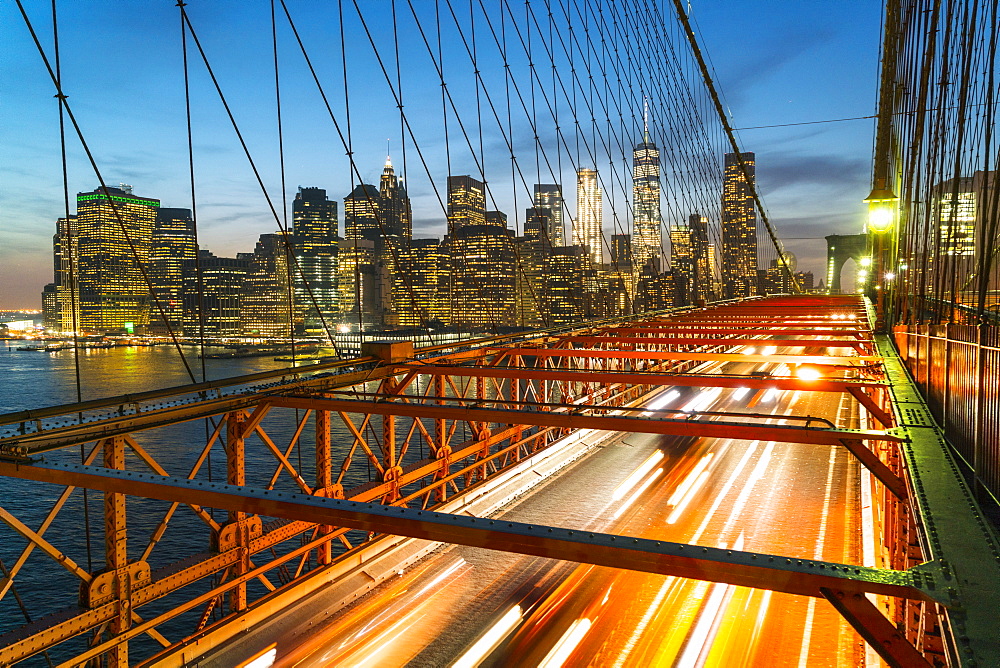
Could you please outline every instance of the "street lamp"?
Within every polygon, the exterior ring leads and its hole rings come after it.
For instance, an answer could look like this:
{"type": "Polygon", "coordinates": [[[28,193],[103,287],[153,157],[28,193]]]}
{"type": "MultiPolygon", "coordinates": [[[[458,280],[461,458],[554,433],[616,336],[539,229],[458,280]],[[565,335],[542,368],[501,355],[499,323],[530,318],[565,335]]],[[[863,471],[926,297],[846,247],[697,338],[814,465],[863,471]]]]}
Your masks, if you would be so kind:
{"type": "Polygon", "coordinates": [[[898,199],[891,189],[886,187],[885,178],[877,178],[871,192],[864,201],[869,207],[868,222],[867,226],[873,237],[873,273],[876,278],[873,287],[877,295],[876,302],[876,330],[881,330],[885,322],[885,296],[878,279],[883,273],[883,268],[886,264],[884,256],[885,248],[884,238],[894,227],[898,199]]]}
{"type": "Polygon", "coordinates": [[[881,234],[887,232],[893,227],[895,220],[895,210],[898,199],[891,189],[887,189],[880,178],[864,202],[869,206],[868,228],[872,233],[881,234]]]}

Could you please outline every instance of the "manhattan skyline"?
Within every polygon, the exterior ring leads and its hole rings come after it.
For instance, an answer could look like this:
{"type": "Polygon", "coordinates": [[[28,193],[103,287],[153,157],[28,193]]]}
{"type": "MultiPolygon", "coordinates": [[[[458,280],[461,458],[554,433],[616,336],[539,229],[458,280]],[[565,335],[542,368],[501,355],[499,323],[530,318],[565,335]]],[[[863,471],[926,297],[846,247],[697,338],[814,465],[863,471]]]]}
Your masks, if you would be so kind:
{"type": "MultiPolygon", "coordinates": [[[[69,31],[63,45],[65,88],[110,186],[123,181],[173,207],[189,207],[183,125],[183,95],[176,70],[179,53],[175,8],[154,7],[141,16],[122,14],[102,23],[82,9],[66,6],[61,20],[92,28],[96,41],[103,46],[115,33],[128,35],[113,58],[100,49],[87,50],[69,31]],[[147,41],[171,57],[152,61],[147,41]],[[123,109],[118,101],[130,94],[133,104],[123,109]],[[116,73],[107,82],[96,71],[116,73]]],[[[774,31],[753,36],[761,48],[748,54],[725,40],[738,21],[719,6],[693,4],[692,11],[738,127],[782,121],[795,122],[867,115],[875,94],[833,95],[837,81],[868,80],[878,45],[877,28],[864,33],[830,20],[830,14],[807,8],[796,40],[787,34],[791,19],[767,21],[774,31]],[[825,78],[792,95],[796,73],[817,67],[822,62],[825,78]],[[853,59],[833,57],[847,44],[869,50],[853,59]],[[780,111],[768,105],[786,98],[780,111]],[[823,95],[809,94],[826,85],[823,95]]],[[[0,90],[8,101],[3,112],[4,175],[0,196],[0,308],[37,307],[39,287],[51,280],[51,239],[54,223],[63,214],[53,93],[17,15],[4,6],[4,34],[14,66],[0,78],[0,90]]],[[[867,180],[868,123],[861,121],[742,132],[744,145],[756,151],[759,163],[758,182],[779,232],[804,268],[822,273],[822,234],[856,232],[863,208],[853,185],[867,180]],[[787,151],[789,136],[822,138],[814,156],[787,151]],[[813,174],[833,167],[833,180],[822,184],[813,174]],[[819,243],[795,241],[795,237],[819,238],[819,243]],[[798,246],[810,243],[817,249],[803,253],[798,246]]],[[[259,234],[274,232],[275,225],[239,151],[199,70],[194,69],[198,198],[199,232],[203,247],[226,256],[247,251],[259,234]]],[[[297,185],[323,187],[337,200],[351,178],[334,137],[290,52],[282,53],[288,80],[282,85],[287,107],[299,102],[308,112],[285,121],[286,152],[289,156],[285,192],[289,213],[297,185]]],[[[355,126],[354,156],[364,182],[378,184],[387,138],[412,198],[414,237],[443,236],[445,228],[438,197],[422,175],[411,144],[405,159],[393,107],[384,90],[375,90],[371,118],[355,126]]],[[[235,17],[225,2],[206,14],[190,8],[211,56],[216,59],[239,120],[249,125],[252,149],[266,164],[264,177],[273,200],[281,202],[280,180],[274,170],[273,111],[261,100],[256,107],[242,93],[238,57],[225,51],[226,38],[210,20],[232,18],[232,29],[260,30],[265,24],[262,11],[250,10],[235,17]]],[[[533,193],[507,187],[495,191],[488,208],[510,212],[512,225],[522,226],[533,193]]],[[[96,182],[72,141],[70,145],[70,193],[91,189],[96,182]]],[[[433,72],[416,63],[405,72],[411,103],[422,87],[435,87],[433,72]]],[[[528,182],[573,184],[575,173],[564,156],[561,175],[531,171],[528,182]]],[[[359,100],[364,79],[375,74],[370,62],[361,57],[348,77],[359,100]]],[[[453,152],[451,174],[477,174],[471,155],[453,152]]],[[[604,195],[624,211],[628,194],[613,180],[604,195]]],[[[334,19],[324,16],[303,30],[305,40],[315,39],[334,19]]],[[[498,157],[485,166],[488,174],[510,174],[510,163],[498,157]]],[[[445,163],[442,144],[427,140],[428,159],[445,163]]],[[[365,19],[384,27],[387,18],[373,14],[365,19]]],[[[461,70],[459,55],[448,55],[454,72],[461,70]]],[[[746,9],[772,17],[762,4],[746,9]]],[[[29,8],[40,21],[46,14],[41,8],[29,8]]],[[[651,100],[651,117],[656,124],[657,101],[651,100]]],[[[683,221],[668,219],[664,211],[664,226],[683,221]]],[[[605,211],[606,235],[619,232],[609,228],[605,211]]]]}

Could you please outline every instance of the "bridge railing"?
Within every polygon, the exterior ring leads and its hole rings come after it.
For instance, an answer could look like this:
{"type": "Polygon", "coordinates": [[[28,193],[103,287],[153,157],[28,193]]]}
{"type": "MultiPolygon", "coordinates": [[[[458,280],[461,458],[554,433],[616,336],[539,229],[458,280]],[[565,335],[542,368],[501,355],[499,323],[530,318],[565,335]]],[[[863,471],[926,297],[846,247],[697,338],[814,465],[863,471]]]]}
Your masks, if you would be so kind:
{"type": "Polygon", "coordinates": [[[996,508],[1000,495],[1000,327],[993,325],[952,324],[926,324],[904,325],[894,327],[894,335],[901,356],[928,403],[935,418],[944,428],[949,441],[972,480],[978,500],[996,508]]]}

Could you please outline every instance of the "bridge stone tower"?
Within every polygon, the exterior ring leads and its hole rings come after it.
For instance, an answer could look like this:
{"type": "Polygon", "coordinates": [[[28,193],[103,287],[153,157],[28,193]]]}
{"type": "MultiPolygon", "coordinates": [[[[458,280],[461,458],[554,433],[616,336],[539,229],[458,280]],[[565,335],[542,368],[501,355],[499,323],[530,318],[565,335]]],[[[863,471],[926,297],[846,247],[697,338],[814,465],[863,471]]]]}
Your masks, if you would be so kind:
{"type": "Polygon", "coordinates": [[[825,237],[828,244],[828,254],[826,278],[829,294],[841,294],[841,276],[843,267],[848,259],[852,258],[860,265],[862,258],[868,254],[868,234],[856,234],[854,235],[830,235],[825,237]]]}

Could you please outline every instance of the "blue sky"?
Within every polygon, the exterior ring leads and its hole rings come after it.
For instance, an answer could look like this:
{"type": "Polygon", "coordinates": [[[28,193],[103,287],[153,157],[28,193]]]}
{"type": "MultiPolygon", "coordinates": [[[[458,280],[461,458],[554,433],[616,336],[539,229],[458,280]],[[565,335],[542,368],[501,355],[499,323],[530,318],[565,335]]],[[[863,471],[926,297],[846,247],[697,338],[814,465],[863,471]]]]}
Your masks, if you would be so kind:
{"type": "MultiPolygon", "coordinates": [[[[171,2],[118,2],[59,3],[65,90],[108,184],[130,183],[139,195],[160,198],[164,206],[190,206],[177,10],[171,2]]],[[[737,128],[871,115],[874,110],[881,8],[871,2],[692,2],[692,14],[737,128]]],[[[51,280],[51,234],[63,208],[56,108],[51,84],[13,3],[0,3],[0,308],[39,307],[41,287],[51,280]]],[[[758,182],[771,217],[802,267],[821,276],[826,234],[861,232],[862,200],[870,186],[871,120],[740,131],[743,148],[757,153],[758,182]]],[[[281,200],[274,125],[269,12],[267,2],[190,2],[188,8],[275,203],[281,200]]],[[[223,256],[252,249],[256,236],[277,228],[200,62],[191,63],[201,245],[223,256]]],[[[285,29],[280,35],[288,197],[298,185],[324,187],[339,200],[351,189],[343,147],[285,29]]],[[[399,119],[380,70],[356,21],[346,21],[353,148],[364,180],[377,183],[389,137],[395,164],[401,165],[399,119]]],[[[336,3],[300,2],[288,2],[343,128],[345,120],[336,3]]],[[[440,99],[435,74],[425,51],[404,52],[404,101],[415,125],[425,116],[440,119],[440,99]]],[[[441,234],[440,210],[432,188],[421,184],[420,163],[409,145],[407,164],[418,235],[441,234]]],[[[445,154],[439,128],[424,130],[422,145],[427,160],[438,172],[449,156],[453,173],[476,173],[475,164],[452,123],[451,155],[445,154]]],[[[393,52],[387,0],[360,2],[382,53],[393,52]]],[[[69,193],[93,189],[98,184],[76,140],[70,137],[69,193]]],[[[47,2],[25,3],[46,45],[51,44],[47,2]]],[[[473,98],[467,79],[449,75],[451,92],[467,106],[473,98]]],[[[527,206],[524,193],[499,195],[497,205],[509,213],[527,206]]],[[[453,41],[444,45],[446,67],[459,68],[464,56],[453,41]]],[[[505,149],[499,139],[487,137],[486,154],[500,166],[505,149]]],[[[401,43],[415,45],[421,38],[411,24],[401,34],[401,43]]],[[[417,3],[418,11],[428,12],[429,3],[417,3]]]]}

